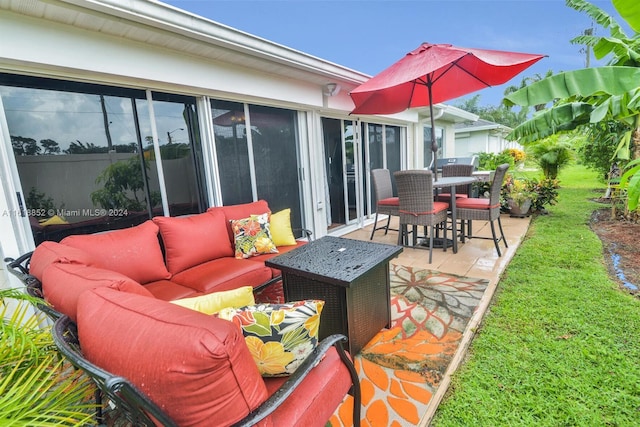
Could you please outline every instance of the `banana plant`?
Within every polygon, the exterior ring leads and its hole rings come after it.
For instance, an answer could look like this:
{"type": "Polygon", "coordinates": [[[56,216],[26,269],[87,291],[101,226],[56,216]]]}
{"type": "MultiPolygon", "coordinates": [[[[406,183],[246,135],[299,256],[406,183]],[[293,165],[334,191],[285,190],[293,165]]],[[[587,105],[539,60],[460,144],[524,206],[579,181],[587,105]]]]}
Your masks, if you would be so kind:
{"type": "MultiPolygon", "coordinates": [[[[513,140],[517,139],[524,144],[541,139],[559,132],[575,129],[585,124],[606,121],[618,121],[628,130],[621,135],[616,152],[617,158],[623,160],[640,158],[640,33],[629,38],[612,17],[599,8],[583,0],[565,0],[568,6],[586,13],[596,22],[610,31],[609,37],[585,35],[574,38],[572,42],[591,46],[597,59],[612,56],[607,66],[578,70],[557,74],[536,82],[505,97],[504,103],[509,106],[520,105],[524,107],[553,102],[552,107],[534,114],[532,118],[516,127],[506,138],[513,140]]],[[[640,24],[640,13],[637,0],[618,0],[614,4],[624,18],[630,19],[633,29],[640,24]]],[[[628,183],[628,206],[631,211],[637,208],[640,191],[640,171],[636,171],[624,182],[628,183]],[[631,179],[637,175],[639,179],[631,179]]]]}
{"type": "Polygon", "coordinates": [[[640,3],[636,0],[612,0],[613,5],[620,14],[625,21],[630,25],[633,30],[640,33],[640,3]]]}
{"type": "MultiPolygon", "coordinates": [[[[524,143],[539,139],[564,130],[571,130],[587,123],[594,123],[604,120],[618,120],[623,122],[629,127],[629,135],[635,129],[640,139],[640,131],[635,127],[635,117],[640,113],[638,95],[640,76],[640,34],[629,38],[612,17],[599,8],[583,0],[566,0],[566,4],[576,10],[585,12],[597,23],[610,31],[610,37],[583,35],[573,38],[572,43],[584,44],[592,47],[595,56],[600,59],[610,55],[611,59],[606,67],[589,68],[562,73],[547,77],[506,96],[504,101],[507,106],[520,105],[525,107],[553,102],[553,106],[537,113],[529,120],[516,127],[507,139],[519,139],[524,143]]],[[[637,1],[619,0],[616,5],[622,16],[636,17],[637,1]]],[[[621,145],[618,157],[624,158],[629,149],[629,144],[621,145]]],[[[623,141],[633,141],[630,136],[624,136],[623,141]]]]}
{"type": "Polygon", "coordinates": [[[96,388],[90,379],[64,361],[58,353],[48,326],[42,327],[42,319],[38,313],[34,314],[31,297],[19,290],[0,288],[0,426],[85,426],[91,424],[96,405],[91,401],[96,388]]]}

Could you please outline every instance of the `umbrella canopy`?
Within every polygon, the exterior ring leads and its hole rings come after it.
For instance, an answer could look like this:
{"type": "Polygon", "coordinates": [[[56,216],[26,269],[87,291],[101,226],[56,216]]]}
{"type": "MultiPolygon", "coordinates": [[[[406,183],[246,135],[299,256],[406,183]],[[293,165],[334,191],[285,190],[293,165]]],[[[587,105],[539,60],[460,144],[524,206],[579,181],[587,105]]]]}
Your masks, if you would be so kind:
{"type": "MultiPolygon", "coordinates": [[[[408,53],[401,59],[377,75],[353,90],[350,95],[356,106],[351,114],[392,114],[416,107],[430,106],[433,130],[433,104],[446,101],[484,88],[505,83],[519,73],[547,55],[457,47],[447,44],[437,44],[423,43],[420,47],[408,53]]],[[[435,132],[431,132],[432,136],[432,151],[436,152],[435,132]]]]}

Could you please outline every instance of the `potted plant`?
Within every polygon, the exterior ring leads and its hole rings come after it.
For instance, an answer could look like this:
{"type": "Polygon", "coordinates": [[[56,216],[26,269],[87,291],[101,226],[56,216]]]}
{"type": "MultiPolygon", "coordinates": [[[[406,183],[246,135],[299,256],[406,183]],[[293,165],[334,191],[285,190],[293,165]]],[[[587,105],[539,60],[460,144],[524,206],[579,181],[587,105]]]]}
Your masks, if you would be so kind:
{"type": "Polygon", "coordinates": [[[510,211],[511,216],[516,217],[523,217],[527,216],[534,200],[535,200],[536,194],[532,189],[528,181],[524,179],[516,179],[510,178],[506,184],[506,189],[505,198],[510,211]]]}

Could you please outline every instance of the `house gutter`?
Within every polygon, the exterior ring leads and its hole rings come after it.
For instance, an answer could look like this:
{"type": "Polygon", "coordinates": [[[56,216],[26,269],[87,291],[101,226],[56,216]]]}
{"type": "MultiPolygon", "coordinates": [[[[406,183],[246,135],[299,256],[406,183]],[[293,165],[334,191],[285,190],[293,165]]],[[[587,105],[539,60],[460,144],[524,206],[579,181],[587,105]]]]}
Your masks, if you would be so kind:
{"type": "Polygon", "coordinates": [[[338,78],[354,84],[360,84],[368,80],[371,76],[351,69],[241,31],[186,11],[152,0],[147,1],[137,0],[58,0],[58,3],[63,3],[79,11],[92,11],[155,28],[196,40],[233,50],[245,54],[315,73],[321,73],[330,78],[338,78]]]}

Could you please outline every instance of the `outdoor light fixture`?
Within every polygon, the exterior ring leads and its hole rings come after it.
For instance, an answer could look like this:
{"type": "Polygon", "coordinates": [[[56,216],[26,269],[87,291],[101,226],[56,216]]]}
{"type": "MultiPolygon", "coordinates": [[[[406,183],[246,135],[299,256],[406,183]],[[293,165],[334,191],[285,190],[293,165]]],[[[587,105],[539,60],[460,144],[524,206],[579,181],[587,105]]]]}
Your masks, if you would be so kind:
{"type": "Polygon", "coordinates": [[[335,83],[328,83],[324,85],[323,89],[323,93],[325,96],[329,96],[329,97],[337,95],[340,91],[341,87],[339,84],[335,83]]]}
{"type": "Polygon", "coordinates": [[[167,136],[168,144],[171,144],[172,142],[172,133],[178,131],[182,131],[185,129],[183,128],[178,128],[167,132],[167,136]]]}

